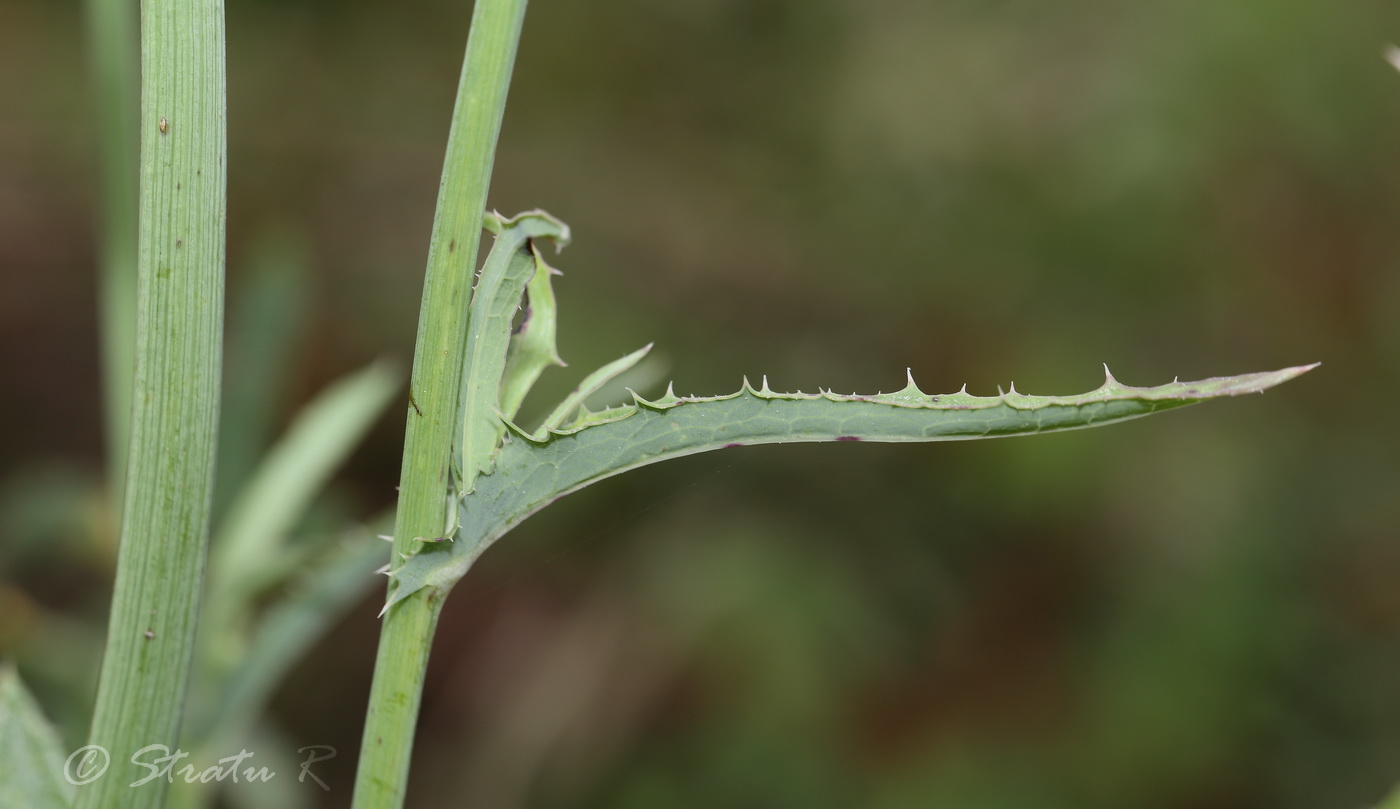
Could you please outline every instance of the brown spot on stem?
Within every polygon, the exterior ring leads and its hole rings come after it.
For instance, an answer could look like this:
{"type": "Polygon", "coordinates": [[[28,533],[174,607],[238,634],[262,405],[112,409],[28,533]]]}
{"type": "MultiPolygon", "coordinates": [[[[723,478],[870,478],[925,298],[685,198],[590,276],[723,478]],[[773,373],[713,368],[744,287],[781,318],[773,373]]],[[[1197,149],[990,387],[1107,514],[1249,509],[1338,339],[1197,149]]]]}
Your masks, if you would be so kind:
{"type": "Polygon", "coordinates": [[[725,444],[722,448],[724,449],[741,447],[745,445],[742,443],[737,442],[725,444]]]}
{"type": "Polygon", "coordinates": [[[455,252],[456,242],[455,238],[450,241],[449,246],[449,253],[455,252]]]}
{"type": "Polygon", "coordinates": [[[856,436],[848,435],[844,435],[842,436],[838,436],[835,440],[839,442],[858,442],[862,440],[862,439],[856,436]]]}
{"type": "Polygon", "coordinates": [[[415,401],[411,389],[409,395],[409,401],[414,410],[420,418],[423,416],[423,413],[415,401]]]}

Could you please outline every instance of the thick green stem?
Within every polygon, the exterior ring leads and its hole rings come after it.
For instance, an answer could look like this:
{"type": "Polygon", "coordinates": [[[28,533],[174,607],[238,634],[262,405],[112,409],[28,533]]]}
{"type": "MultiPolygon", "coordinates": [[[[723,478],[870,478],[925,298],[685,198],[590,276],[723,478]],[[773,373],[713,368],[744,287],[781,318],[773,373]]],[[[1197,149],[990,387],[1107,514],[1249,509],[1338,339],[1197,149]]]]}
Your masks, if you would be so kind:
{"type": "Polygon", "coordinates": [[[100,306],[109,490],[114,503],[120,501],[125,470],[135,344],[137,252],[139,67],[137,55],[137,4],[131,0],[87,0],[88,35],[99,145],[100,200],[98,217],[100,306]]]}
{"type": "MultiPolygon", "coordinates": [[[[161,777],[131,788],[127,786],[151,773],[129,761],[135,752],[155,744],[176,748],[191,660],[205,560],[217,430],[224,278],[226,149],[223,0],[144,0],[142,7],[140,158],[137,318],[129,458],[115,589],[90,741],[109,750],[112,764],[105,776],[79,789],[76,809],[129,809],[162,806],[168,783],[161,777]]],[[[161,754],[148,752],[141,760],[149,762],[161,754]]]]}
{"type": "MultiPolygon", "coordinates": [[[[413,367],[392,561],[396,567],[421,537],[440,537],[446,528],[453,442],[459,433],[460,389],[465,353],[467,316],[487,189],[526,4],[525,0],[478,0],[475,6],[448,144],[429,252],[413,367]]],[[[388,611],[383,624],[354,794],[354,809],[397,809],[404,801],[413,739],[432,635],[446,590],[426,588],[388,611]]]]}
{"type": "Polygon", "coordinates": [[[432,641],[446,590],[420,590],[420,597],[409,600],[385,614],[354,791],[353,809],[397,809],[403,805],[410,767],[413,738],[432,641]]]}

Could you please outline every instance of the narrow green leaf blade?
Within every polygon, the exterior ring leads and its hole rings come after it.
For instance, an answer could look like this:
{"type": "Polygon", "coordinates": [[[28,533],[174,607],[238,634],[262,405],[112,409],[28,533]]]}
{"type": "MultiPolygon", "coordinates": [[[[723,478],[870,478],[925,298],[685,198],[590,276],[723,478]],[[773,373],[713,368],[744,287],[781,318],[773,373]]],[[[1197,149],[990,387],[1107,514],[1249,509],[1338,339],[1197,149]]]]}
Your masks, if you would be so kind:
{"type": "Polygon", "coordinates": [[[244,625],[257,595],[287,574],[298,555],[287,552],[285,541],[314,499],[389,404],[402,384],[402,372],[385,363],[375,363],[333,384],[303,409],[285,435],[278,441],[236,499],[214,538],[199,649],[201,663],[211,672],[225,671],[243,656],[244,625]]]}
{"type": "Polygon", "coordinates": [[[0,807],[24,807],[28,809],[67,809],[72,803],[75,787],[64,778],[63,770],[66,757],[59,737],[21,681],[13,665],[3,664],[0,668],[0,761],[5,762],[0,769],[0,807]]]}
{"type": "Polygon", "coordinates": [[[238,749],[263,713],[266,704],[289,670],[311,650],[319,639],[372,587],[384,580],[373,574],[386,558],[386,545],[366,530],[358,530],[320,553],[291,585],[290,592],[267,611],[246,651],[224,685],[219,703],[209,726],[196,735],[201,744],[210,754],[229,749],[238,749]]]}
{"type": "MultiPolygon", "coordinates": [[[[569,416],[581,407],[588,397],[600,390],[609,382],[632,368],[649,353],[653,344],[648,344],[640,349],[605,365],[590,374],[545,418],[537,434],[542,441],[549,432],[559,430],[569,416]]],[[[579,417],[583,420],[593,413],[579,417]]]]}
{"type": "Polygon", "coordinates": [[[331,385],[303,409],[287,432],[273,448],[235,502],[214,539],[210,569],[210,598],[227,591],[255,589],[266,584],[265,572],[273,568],[282,543],[317,494],[383,412],[403,381],[400,371],[385,363],[375,363],[331,385]]]}
{"type": "Polygon", "coordinates": [[[231,303],[226,333],[224,387],[221,405],[214,510],[215,522],[223,520],[232,501],[249,479],[275,438],[279,410],[293,378],[296,348],[307,327],[305,316],[310,295],[310,267],[303,235],[271,229],[255,236],[243,259],[239,282],[231,291],[231,303]]]}
{"type": "Polygon", "coordinates": [[[1101,426],[1211,399],[1264,391],[1316,366],[1303,366],[1276,371],[1143,388],[1122,385],[1109,376],[1099,389],[1077,396],[1028,396],[1012,391],[996,396],[974,396],[963,391],[947,395],[925,395],[912,382],[896,393],[869,395],[779,393],[746,385],[736,394],[703,398],[668,396],[653,402],[637,398],[634,412],[570,433],[550,433],[539,440],[523,433],[513,434],[500,451],[492,474],[479,478],[475,491],[464,499],[457,542],[424,549],[395,573],[389,607],[421,587],[452,585],[489,544],[531,514],[560,497],[615,474],[652,463],[704,451],[757,444],[832,441],[921,442],[1003,437],[1101,426]]]}

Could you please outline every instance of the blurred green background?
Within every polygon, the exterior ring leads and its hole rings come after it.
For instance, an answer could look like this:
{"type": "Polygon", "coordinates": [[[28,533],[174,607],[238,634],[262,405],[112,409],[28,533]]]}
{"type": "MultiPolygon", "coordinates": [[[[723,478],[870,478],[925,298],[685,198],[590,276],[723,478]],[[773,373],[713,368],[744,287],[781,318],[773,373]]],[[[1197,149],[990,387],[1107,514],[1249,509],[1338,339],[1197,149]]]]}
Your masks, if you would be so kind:
{"type": "MultiPolygon", "coordinates": [[[[490,199],[504,213],[542,206],[572,224],[576,242],[558,259],[563,369],[547,373],[535,407],[547,406],[588,370],[652,340],[679,393],[721,393],[766,373],[776,389],[893,390],[909,366],[924,389],[1072,393],[1097,386],[1103,361],[1128,385],[1325,362],[1321,369],[1276,391],[1104,430],[978,444],[794,446],[698,456],[599,484],[534,518],[487,555],[448,602],[427,683],[410,800],[412,807],[801,807],[1358,809],[1374,805],[1400,778],[1400,425],[1390,408],[1400,394],[1400,77],[1381,55],[1400,35],[1400,6],[1380,0],[928,0],[537,0],[530,6],[490,199]]],[[[410,359],[432,207],[471,4],[441,0],[229,0],[229,324],[246,315],[270,345],[230,344],[228,393],[264,402],[262,430],[222,448],[231,476],[325,383],[380,356],[410,359]]],[[[77,747],[91,699],[115,553],[103,469],[94,267],[97,142],[79,2],[0,0],[0,644],[77,747]]],[[[295,745],[334,744],[322,806],[347,806],[377,634],[377,588],[297,669],[275,702],[274,721],[295,745]]],[[[308,533],[368,520],[393,504],[403,426],[396,406],[308,519],[308,533]]]]}

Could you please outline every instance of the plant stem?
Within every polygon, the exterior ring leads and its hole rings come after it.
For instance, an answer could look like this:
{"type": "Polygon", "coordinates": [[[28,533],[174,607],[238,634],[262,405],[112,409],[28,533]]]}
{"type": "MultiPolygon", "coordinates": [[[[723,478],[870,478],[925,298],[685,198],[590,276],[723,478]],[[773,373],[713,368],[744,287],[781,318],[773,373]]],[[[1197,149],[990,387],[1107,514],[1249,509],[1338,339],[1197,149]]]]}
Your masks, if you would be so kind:
{"type": "MultiPolygon", "coordinates": [[[[396,568],[422,537],[439,537],[445,529],[453,441],[459,431],[460,389],[465,353],[467,314],[487,191],[526,4],[525,0],[477,0],[456,100],[430,244],[411,383],[392,563],[396,568]]],[[[354,794],[354,809],[397,809],[404,801],[413,739],[431,642],[446,588],[425,588],[387,612],[383,623],[354,794]]]]}
{"type": "Polygon", "coordinates": [[[218,414],[224,274],[226,154],[223,0],[143,0],[141,25],[143,94],[141,100],[137,320],[129,457],[115,589],[90,741],[109,750],[112,766],[105,776],[79,789],[76,809],[129,809],[162,806],[168,782],[159,777],[136,789],[127,786],[150,772],[129,762],[132,754],[152,744],[176,748],[193,647],[206,550],[218,414]]]}
{"type": "Polygon", "coordinates": [[[99,210],[99,275],[108,475],[108,489],[113,504],[121,501],[127,453],[128,420],[131,415],[131,392],[135,344],[137,254],[139,66],[136,50],[138,35],[137,4],[131,0],[87,0],[88,39],[99,144],[100,199],[99,210]]]}

